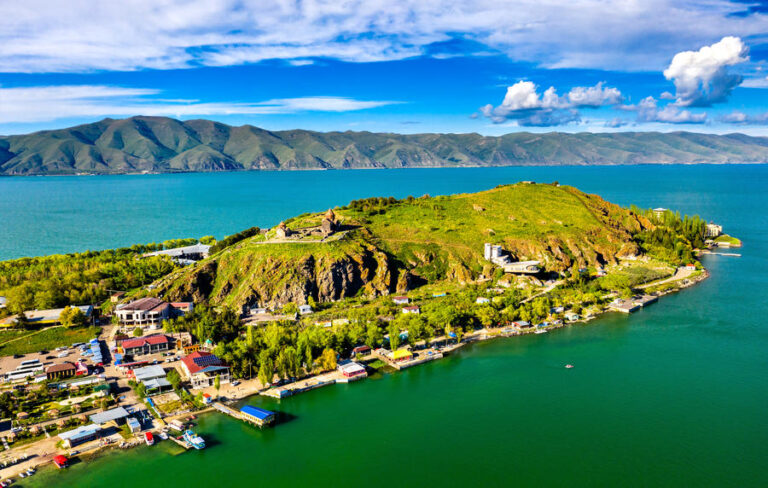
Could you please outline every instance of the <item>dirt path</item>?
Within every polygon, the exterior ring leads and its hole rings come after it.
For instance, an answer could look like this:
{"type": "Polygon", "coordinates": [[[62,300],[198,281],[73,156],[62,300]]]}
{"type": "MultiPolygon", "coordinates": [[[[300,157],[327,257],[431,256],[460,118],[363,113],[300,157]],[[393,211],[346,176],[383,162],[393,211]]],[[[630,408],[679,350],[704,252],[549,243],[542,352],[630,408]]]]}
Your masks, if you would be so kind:
{"type": "Polygon", "coordinates": [[[672,277],[638,286],[635,288],[643,289],[671,282],[678,281],[685,279],[691,276],[695,271],[683,268],[678,268],[674,275],[672,277]]]}

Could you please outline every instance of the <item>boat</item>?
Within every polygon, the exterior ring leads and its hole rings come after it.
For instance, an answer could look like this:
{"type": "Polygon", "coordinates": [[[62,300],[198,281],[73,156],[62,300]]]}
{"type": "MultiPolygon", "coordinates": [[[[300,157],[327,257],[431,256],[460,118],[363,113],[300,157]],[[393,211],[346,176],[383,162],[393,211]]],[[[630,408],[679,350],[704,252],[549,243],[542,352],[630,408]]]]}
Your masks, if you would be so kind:
{"type": "Polygon", "coordinates": [[[149,446],[153,445],[154,443],[154,438],[151,432],[145,432],[144,435],[145,443],[149,446]]]}
{"type": "Polygon", "coordinates": [[[539,328],[533,333],[537,334],[541,334],[549,332],[548,331],[548,330],[543,328],[539,328]]]}
{"type": "Polygon", "coordinates": [[[23,472],[18,475],[22,478],[25,478],[27,475],[23,472]]]}
{"type": "Polygon", "coordinates": [[[68,467],[68,465],[69,461],[67,457],[62,455],[58,455],[53,458],[53,460],[54,464],[60,469],[62,469],[68,467]]]}
{"type": "Polygon", "coordinates": [[[565,367],[566,369],[570,369],[574,367],[572,364],[566,364],[565,367]]]}
{"type": "Polygon", "coordinates": [[[201,449],[205,448],[205,443],[203,439],[191,430],[186,430],[183,436],[183,440],[189,444],[196,449],[201,449]]]}
{"type": "Polygon", "coordinates": [[[31,475],[35,474],[36,470],[32,469],[34,468],[29,468],[26,472],[27,476],[33,476],[31,475]]]}
{"type": "Polygon", "coordinates": [[[161,432],[157,435],[163,440],[167,440],[169,437],[167,433],[165,432],[161,432]]]}

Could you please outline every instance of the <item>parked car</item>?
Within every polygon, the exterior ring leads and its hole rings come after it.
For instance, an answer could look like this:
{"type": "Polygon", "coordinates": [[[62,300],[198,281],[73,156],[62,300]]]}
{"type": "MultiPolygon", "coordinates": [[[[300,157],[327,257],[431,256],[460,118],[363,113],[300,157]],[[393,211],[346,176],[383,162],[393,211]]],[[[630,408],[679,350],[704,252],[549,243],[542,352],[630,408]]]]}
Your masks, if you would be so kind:
{"type": "Polygon", "coordinates": [[[238,380],[236,380],[231,383],[233,387],[234,386],[238,386],[240,383],[240,381],[238,380]]]}

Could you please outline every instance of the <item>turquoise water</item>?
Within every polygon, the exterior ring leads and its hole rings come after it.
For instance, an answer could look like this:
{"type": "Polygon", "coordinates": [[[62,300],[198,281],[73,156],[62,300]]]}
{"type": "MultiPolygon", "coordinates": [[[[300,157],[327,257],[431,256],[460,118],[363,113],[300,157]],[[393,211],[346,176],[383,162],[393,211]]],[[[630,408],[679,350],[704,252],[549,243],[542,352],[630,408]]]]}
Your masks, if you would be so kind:
{"type": "MultiPolygon", "coordinates": [[[[211,234],[220,237],[254,226],[270,227],[291,216],[347,203],[353,199],[374,196],[416,196],[478,191],[500,184],[525,180],[567,183],[625,205],[632,203],[644,206],[677,208],[690,213],[700,212],[721,222],[732,207],[746,204],[748,195],[764,190],[768,167],[762,166],[657,166],[434,169],[283,172],[200,173],[194,174],[58,177],[0,177],[0,220],[3,237],[0,241],[0,259],[118,247],[182,237],[198,237],[211,234]]],[[[736,233],[739,221],[728,221],[736,233]]]]}
{"type": "MultiPolygon", "coordinates": [[[[336,385],[278,402],[254,397],[249,402],[280,411],[290,420],[264,432],[217,414],[201,417],[199,429],[211,446],[204,451],[176,455],[165,445],[114,453],[64,471],[44,470],[21,486],[114,487],[262,486],[277,487],[310,486],[671,486],[768,486],[768,422],[768,339],[766,294],[768,219],[768,166],[648,167],[329,172],[325,173],[276,173],[0,180],[1,189],[48,186],[34,194],[58,194],[61,202],[86,210],[100,182],[115,189],[127,181],[174,189],[130,201],[145,210],[155,205],[169,218],[180,208],[192,219],[166,218],[169,234],[136,239],[118,223],[149,232],[156,217],[138,209],[128,210],[116,189],[96,218],[79,209],[80,219],[101,221],[99,232],[85,233],[59,222],[72,217],[64,206],[50,219],[39,213],[35,225],[14,223],[16,242],[29,242],[28,250],[3,241],[5,255],[40,254],[61,243],[40,242],[33,234],[57,232],[60,242],[73,242],[85,235],[82,246],[93,248],[187,235],[227,233],[252,224],[268,225],[288,215],[369,195],[396,195],[470,191],[520,179],[569,183],[618,203],[668,207],[714,219],[745,242],[741,258],[715,256],[704,259],[713,276],[696,287],[671,296],[632,316],[607,315],[586,326],[576,326],[541,335],[497,340],[476,345],[442,361],[349,385],[336,385]],[[88,199],[63,196],[68,183],[88,199]],[[233,213],[225,223],[215,215],[233,213]],[[213,231],[203,230],[206,217],[213,231]]],[[[35,203],[27,192],[16,193],[17,207],[29,212],[52,204],[35,203]]],[[[0,191],[5,213],[12,198],[0,191]]]]}

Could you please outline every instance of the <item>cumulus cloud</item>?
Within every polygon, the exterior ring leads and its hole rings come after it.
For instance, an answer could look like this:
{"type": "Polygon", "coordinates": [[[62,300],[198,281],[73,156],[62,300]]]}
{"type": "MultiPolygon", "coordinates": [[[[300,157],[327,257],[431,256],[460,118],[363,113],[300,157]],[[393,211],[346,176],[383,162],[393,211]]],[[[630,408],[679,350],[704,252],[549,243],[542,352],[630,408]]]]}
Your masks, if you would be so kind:
{"type": "Polygon", "coordinates": [[[716,43],[703,47],[697,51],[686,51],[676,54],[668,67],[664,72],[666,79],[673,81],[676,88],[676,104],[681,106],[704,107],[710,106],[714,103],[724,102],[735,87],[739,85],[743,79],[741,75],[729,71],[728,67],[745,62],[749,59],[747,47],[739,37],[728,36],[716,43]]]}
{"type": "Polygon", "coordinates": [[[329,0],[244,2],[240,0],[133,0],[129,2],[94,2],[90,0],[28,0],[22,1],[0,0],[0,72],[42,72],[186,68],[200,66],[226,66],[270,59],[301,60],[324,57],[356,62],[392,60],[421,55],[446,56],[444,51],[433,52],[429,47],[461,39],[474,44],[473,52],[494,52],[547,67],[567,67],[638,70],[661,69],[671,52],[681,51],[694,43],[700,45],[736,31],[745,37],[766,33],[766,23],[763,15],[729,16],[744,9],[728,0],[710,0],[704,3],[674,0],[653,0],[607,3],[603,0],[405,0],[394,2],[382,0],[329,0]]]}
{"type": "Polygon", "coordinates": [[[620,109],[637,112],[637,122],[658,122],[674,124],[701,124],[707,121],[707,113],[693,113],[674,104],[668,104],[660,109],[657,102],[654,97],[648,96],[636,105],[627,105],[620,107],[620,109]]]}
{"type": "Polygon", "coordinates": [[[550,87],[542,93],[539,93],[538,86],[530,81],[520,81],[508,87],[502,103],[498,107],[488,104],[480,109],[481,113],[496,123],[502,123],[508,120],[515,120],[519,126],[548,126],[561,125],[581,121],[578,108],[596,108],[607,105],[614,105],[619,103],[624,99],[621,93],[617,88],[607,87],[601,82],[591,87],[575,87],[569,92],[562,96],[558,95],[554,87],[550,87]]]}
{"type": "Polygon", "coordinates": [[[735,124],[748,125],[764,125],[768,124],[768,112],[755,114],[749,114],[739,111],[734,111],[718,118],[722,122],[735,124]]]}
{"type": "Polygon", "coordinates": [[[617,117],[609,120],[605,120],[604,127],[609,128],[619,128],[628,125],[629,123],[627,120],[621,119],[617,117]]]}
{"type": "Polygon", "coordinates": [[[94,85],[66,85],[56,86],[0,88],[0,121],[7,123],[45,122],[64,118],[143,115],[164,115],[177,117],[246,114],[281,114],[312,111],[321,112],[342,112],[362,110],[398,103],[394,101],[377,101],[325,96],[275,99],[252,103],[207,103],[194,100],[170,100],[159,97],[160,90],[94,85]]]}

